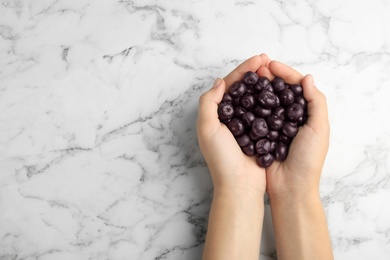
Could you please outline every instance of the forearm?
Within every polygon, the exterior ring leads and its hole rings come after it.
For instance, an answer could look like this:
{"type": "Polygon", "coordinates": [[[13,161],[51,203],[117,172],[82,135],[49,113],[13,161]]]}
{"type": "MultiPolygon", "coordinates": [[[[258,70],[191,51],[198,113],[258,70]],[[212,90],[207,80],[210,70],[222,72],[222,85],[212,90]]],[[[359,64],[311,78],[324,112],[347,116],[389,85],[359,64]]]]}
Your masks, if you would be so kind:
{"type": "Polygon", "coordinates": [[[210,212],[208,228],[203,256],[203,260],[236,259],[258,259],[259,255],[262,227],[264,215],[264,192],[260,192],[254,189],[242,189],[238,190],[232,189],[218,189],[214,191],[214,196],[210,212]]]}
{"type": "Polygon", "coordinates": [[[292,195],[278,198],[271,198],[270,200],[273,224],[274,226],[277,254],[279,259],[298,259],[302,260],[307,259],[333,259],[331,244],[325,215],[321,201],[317,192],[311,195],[303,196],[296,196],[292,195]]]}

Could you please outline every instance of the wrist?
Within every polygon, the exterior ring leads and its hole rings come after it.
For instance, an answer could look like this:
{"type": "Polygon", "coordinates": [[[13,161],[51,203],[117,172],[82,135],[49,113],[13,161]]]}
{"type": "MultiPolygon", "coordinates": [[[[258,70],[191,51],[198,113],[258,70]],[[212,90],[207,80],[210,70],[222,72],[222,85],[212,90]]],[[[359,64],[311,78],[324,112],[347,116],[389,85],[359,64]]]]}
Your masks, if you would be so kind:
{"type": "Polygon", "coordinates": [[[320,255],[322,259],[332,259],[332,250],[323,207],[318,192],[304,194],[304,193],[291,194],[290,196],[275,196],[270,199],[271,212],[275,235],[276,247],[278,258],[283,259],[291,258],[296,259],[317,259],[320,255]]]}
{"type": "Polygon", "coordinates": [[[256,185],[252,185],[250,184],[237,182],[233,184],[229,183],[224,183],[214,184],[214,197],[217,196],[234,196],[241,199],[250,198],[256,198],[263,199],[265,195],[265,186],[264,188],[256,185]]]}
{"type": "Polygon", "coordinates": [[[317,201],[320,200],[319,188],[312,188],[314,189],[299,190],[301,191],[291,190],[286,190],[275,192],[268,192],[267,194],[270,201],[280,204],[281,203],[305,204],[309,204],[317,201]]]}
{"type": "Polygon", "coordinates": [[[214,191],[213,200],[225,201],[231,205],[236,205],[239,209],[247,211],[252,210],[264,209],[264,201],[265,191],[260,190],[256,188],[245,186],[247,185],[235,185],[233,186],[215,186],[214,191]]]}
{"type": "Polygon", "coordinates": [[[313,190],[304,192],[285,192],[269,195],[270,204],[271,208],[285,208],[287,207],[291,209],[300,209],[305,208],[312,207],[316,205],[321,205],[321,201],[320,196],[318,190],[314,189],[313,190]]]}
{"type": "Polygon", "coordinates": [[[246,185],[226,185],[226,181],[224,185],[214,184],[214,194],[211,206],[209,221],[204,252],[203,259],[258,259],[260,250],[260,244],[262,231],[262,227],[264,215],[264,191],[259,191],[258,189],[249,187],[246,185]]]}
{"type": "MultiPolygon", "coordinates": [[[[215,193],[222,192],[230,193],[234,193],[247,196],[259,196],[264,197],[266,190],[266,180],[265,171],[262,171],[262,169],[248,169],[244,167],[239,167],[235,169],[229,171],[225,170],[226,171],[220,172],[211,170],[211,175],[215,193]]],[[[255,167],[258,168],[257,164],[255,167]]]]}
{"type": "Polygon", "coordinates": [[[319,184],[316,179],[312,181],[307,181],[297,184],[296,183],[290,184],[286,184],[274,186],[270,189],[267,188],[267,194],[270,200],[279,201],[291,200],[292,201],[302,201],[304,202],[314,198],[319,198],[319,184]]]}

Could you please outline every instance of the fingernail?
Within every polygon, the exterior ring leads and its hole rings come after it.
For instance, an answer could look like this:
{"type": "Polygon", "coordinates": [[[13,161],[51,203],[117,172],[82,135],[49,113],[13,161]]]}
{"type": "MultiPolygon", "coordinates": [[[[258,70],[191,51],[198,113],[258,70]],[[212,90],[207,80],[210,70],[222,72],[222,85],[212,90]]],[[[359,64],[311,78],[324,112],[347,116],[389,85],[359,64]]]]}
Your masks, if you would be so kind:
{"type": "Polygon", "coordinates": [[[221,78],[217,78],[214,82],[213,86],[212,87],[212,88],[216,88],[221,84],[222,80],[221,78]]]}

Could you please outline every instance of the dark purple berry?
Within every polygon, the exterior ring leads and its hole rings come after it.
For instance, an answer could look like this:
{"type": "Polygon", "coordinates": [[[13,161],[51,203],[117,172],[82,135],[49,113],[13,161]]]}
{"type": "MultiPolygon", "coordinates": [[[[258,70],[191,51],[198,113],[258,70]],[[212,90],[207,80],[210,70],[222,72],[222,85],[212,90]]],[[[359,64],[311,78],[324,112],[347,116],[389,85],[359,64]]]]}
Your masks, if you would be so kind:
{"type": "Polygon", "coordinates": [[[285,144],[290,144],[292,140],[292,138],[282,134],[281,136],[280,134],[279,140],[282,142],[287,143],[285,144]]]}
{"type": "Polygon", "coordinates": [[[307,103],[303,96],[296,96],[294,102],[298,104],[299,104],[305,109],[307,105],[307,103]]]}
{"type": "Polygon", "coordinates": [[[270,84],[268,85],[263,89],[271,92],[276,92],[274,91],[274,87],[270,84]]]}
{"type": "Polygon", "coordinates": [[[244,130],[244,125],[242,121],[236,118],[233,118],[227,125],[227,126],[231,132],[234,136],[238,136],[242,134],[243,134],[244,130]]]}
{"type": "Polygon", "coordinates": [[[304,115],[303,117],[302,117],[297,120],[297,125],[299,126],[303,126],[301,125],[305,124],[306,119],[304,115]]]}
{"type": "Polygon", "coordinates": [[[233,118],[234,114],[234,108],[232,104],[230,103],[220,103],[218,107],[218,114],[219,118],[221,121],[225,121],[230,119],[233,118]]]}
{"type": "Polygon", "coordinates": [[[249,71],[245,73],[243,77],[243,82],[248,85],[254,85],[256,82],[257,84],[257,82],[259,78],[258,76],[255,72],[249,71]]]}
{"type": "Polygon", "coordinates": [[[241,107],[235,107],[234,112],[234,116],[236,117],[240,117],[247,112],[246,110],[241,107]]]}
{"type": "Polygon", "coordinates": [[[259,96],[259,102],[263,107],[268,108],[273,108],[278,106],[279,99],[278,98],[275,94],[269,91],[265,90],[261,92],[259,96]]]}
{"type": "Polygon", "coordinates": [[[277,116],[278,117],[283,119],[284,121],[285,117],[285,109],[282,107],[277,107],[273,109],[272,114],[273,115],[277,116]]]}
{"type": "Polygon", "coordinates": [[[256,118],[252,123],[251,129],[252,131],[256,136],[263,137],[267,135],[269,130],[267,124],[265,120],[261,118],[256,118]]]}
{"type": "Polygon", "coordinates": [[[275,147],[276,147],[278,143],[276,141],[272,141],[271,144],[271,148],[270,152],[273,153],[275,149],[275,147]]]}
{"type": "Polygon", "coordinates": [[[286,90],[282,90],[279,94],[280,100],[282,105],[286,106],[291,105],[294,101],[294,93],[289,89],[284,89],[286,90]]]}
{"type": "Polygon", "coordinates": [[[288,147],[286,143],[282,142],[278,143],[274,150],[275,158],[277,160],[281,162],[285,160],[287,157],[288,151],[288,147]]]}
{"type": "Polygon", "coordinates": [[[260,167],[265,168],[266,168],[272,164],[274,160],[274,158],[272,154],[268,153],[269,154],[261,155],[257,158],[257,163],[260,167]]]}
{"type": "Polygon", "coordinates": [[[280,130],[278,129],[282,128],[284,122],[283,119],[277,116],[273,115],[272,115],[267,118],[267,123],[270,129],[276,130],[280,130]]]}
{"type": "Polygon", "coordinates": [[[290,122],[285,122],[283,125],[282,129],[282,133],[287,136],[292,138],[295,137],[298,131],[298,127],[290,122]]]}
{"type": "Polygon", "coordinates": [[[240,147],[243,147],[248,145],[251,141],[251,140],[247,134],[244,134],[236,138],[236,140],[240,147]]]}
{"type": "Polygon", "coordinates": [[[261,138],[261,137],[257,135],[252,131],[250,131],[249,136],[251,140],[256,141],[261,138]]]}
{"type": "Polygon", "coordinates": [[[255,102],[253,95],[249,94],[245,94],[245,95],[241,97],[240,102],[241,106],[246,109],[250,109],[254,106],[255,102]]]}
{"type": "Polygon", "coordinates": [[[261,118],[267,118],[270,114],[271,116],[272,110],[268,108],[264,108],[260,106],[256,106],[254,109],[254,111],[255,115],[261,118]]]}
{"type": "Polygon", "coordinates": [[[280,107],[281,105],[279,97],[276,95],[275,94],[276,98],[276,103],[275,107],[280,107]]]}
{"type": "Polygon", "coordinates": [[[270,80],[266,77],[259,77],[258,81],[257,82],[254,86],[255,90],[259,92],[263,90],[269,85],[270,85],[270,80]]]}
{"type": "Polygon", "coordinates": [[[250,85],[248,86],[247,87],[246,93],[253,94],[255,91],[254,87],[250,85]]]}
{"type": "Polygon", "coordinates": [[[279,131],[273,130],[269,130],[268,134],[266,136],[269,140],[274,141],[278,140],[279,136],[279,131]]]}
{"type": "Polygon", "coordinates": [[[270,152],[271,148],[271,143],[268,139],[264,138],[262,138],[256,142],[255,148],[258,154],[266,154],[270,152]]]}
{"type": "Polygon", "coordinates": [[[255,115],[254,117],[253,113],[249,112],[247,112],[241,116],[241,119],[245,125],[249,127],[255,119],[255,115]]]}
{"type": "Polygon", "coordinates": [[[233,104],[235,106],[239,106],[240,104],[240,97],[233,97],[232,105],[233,104]]]}
{"type": "Polygon", "coordinates": [[[242,150],[246,155],[251,156],[255,155],[255,146],[253,142],[249,142],[249,144],[243,147],[242,146],[242,150]]]}
{"type": "Polygon", "coordinates": [[[298,121],[300,117],[301,118],[304,114],[304,110],[303,108],[300,104],[294,103],[289,106],[288,106],[286,110],[286,114],[287,118],[294,122],[298,121]]]}
{"type": "Polygon", "coordinates": [[[284,80],[278,77],[276,77],[272,82],[275,92],[279,92],[285,89],[286,89],[286,87],[284,81],[284,80]]]}
{"type": "Polygon", "coordinates": [[[228,102],[226,103],[231,103],[233,100],[232,96],[230,94],[226,93],[223,95],[223,97],[221,102],[223,103],[228,102]]]}
{"type": "Polygon", "coordinates": [[[241,81],[235,81],[231,87],[230,86],[229,93],[234,97],[239,97],[243,95],[245,93],[246,89],[246,85],[241,81]]]}
{"type": "Polygon", "coordinates": [[[290,87],[289,87],[292,92],[293,92],[295,96],[302,96],[303,94],[303,90],[302,86],[298,84],[293,84],[295,85],[290,85],[290,87]]]}
{"type": "Polygon", "coordinates": [[[226,125],[233,119],[231,117],[230,119],[222,120],[220,121],[226,125]]]}

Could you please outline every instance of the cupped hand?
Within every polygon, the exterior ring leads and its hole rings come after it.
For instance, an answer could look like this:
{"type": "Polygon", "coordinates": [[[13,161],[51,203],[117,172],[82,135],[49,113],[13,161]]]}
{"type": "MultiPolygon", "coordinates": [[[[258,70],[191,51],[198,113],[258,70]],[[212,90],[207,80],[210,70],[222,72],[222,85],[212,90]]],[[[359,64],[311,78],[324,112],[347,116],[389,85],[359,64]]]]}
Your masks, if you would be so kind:
{"type": "Polygon", "coordinates": [[[284,64],[276,61],[271,61],[268,66],[260,71],[261,75],[272,78],[276,76],[282,78],[289,84],[302,84],[305,98],[307,100],[308,118],[307,122],[300,128],[297,135],[293,140],[290,146],[288,155],[285,161],[281,162],[275,161],[271,166],[266,169],[267,191],[270,198],[277,196],[308,195],[308,193],[314,194],[318,194],[320,178],[329,143],[329,125],[326,98],[315,86],[312,75],[303,76],[298,72],[284,64]]]}
{"type": "Polygon", "coordinates": [[[198,141],[203,155],[209,168],[215,190],[224,188],[231,189],[237,188],[240,189],[254,189],[264,194],[266,187],[266,181],[265,170],[259,167],[256,162],[256,158],[246,156],[241,150],[234,137],[226,126],[219,121],[217,110],[218,106],[222,99],[224,94],[232,83],[242,78],[244,73],[248,71],[253,71],[259,73],[263,69],[259,69],[267,66],[270,60],[265,54],[252,57],[241,64],[223,79],[217,79],[210,90],[201,95],[199,102],[199,106],[197,126],[198,141]]]}

